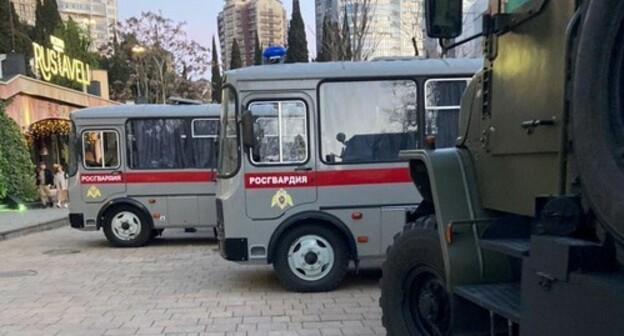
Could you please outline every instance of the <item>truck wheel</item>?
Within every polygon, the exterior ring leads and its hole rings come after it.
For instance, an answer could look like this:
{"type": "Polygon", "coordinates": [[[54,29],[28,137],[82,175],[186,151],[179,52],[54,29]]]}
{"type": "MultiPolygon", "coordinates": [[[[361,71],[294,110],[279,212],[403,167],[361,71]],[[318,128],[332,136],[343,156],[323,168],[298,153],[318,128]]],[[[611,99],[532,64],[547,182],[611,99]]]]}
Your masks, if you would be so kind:
{"type": "Polygon", "coordinates": [[[288,232],[281,238],[277,247],[273,266],[280,280],[288,290],[300,292],[319,292],[330,291],[337,287],[346,274],[349,260],[348,255],[347,245],[343,238],[333,230],[326,227],[311,225],[306,225],[294,229],[288,232]]]}
{"type": "Polygon", "coordinates": [[[571,95],[572,105],[571,117],[573,150],[584,194],[599,220],[620,242],[624,242],[624,206],[624,192],[624,133],[624,46],[622,42],[624,35],[624,3],[620,0],[589,1],[584,17],[575,65],[574,88],[571,95]]]}
{"type": "Polygon", "coordinates": [[[149,241],[152,230],[150,224],[145,215],[134,207],[126,205],[121,205],[107,212],[103,221],[103,229],[106,237],[111,244],[118,247],[138,247],[143,245],[149,241]]]}
{"type": "Polygon", "coordinates": [[[381,281],[381,292],[380,305],[382,309],[382,322],[389,336],[416,335],[450,335],[451,315],[451,300],[445,284],[444,267],[439,237],[436,231],[424,228],[418,225],[432,220],[427,215],[423,220],[419,220],[406,227],[404,231],[396,235],[394,243],[388,250],[383,268],[383,277],[381,281]]]}

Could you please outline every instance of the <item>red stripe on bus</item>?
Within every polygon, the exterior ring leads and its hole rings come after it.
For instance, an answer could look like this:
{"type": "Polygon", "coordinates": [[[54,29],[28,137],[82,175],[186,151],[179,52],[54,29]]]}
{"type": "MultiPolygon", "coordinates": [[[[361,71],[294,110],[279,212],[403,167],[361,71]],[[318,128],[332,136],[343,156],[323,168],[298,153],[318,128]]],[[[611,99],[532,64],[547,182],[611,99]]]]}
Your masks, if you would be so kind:
{"type": "Polygon", "coordinates": [[[383,169],[340,170],[338,170],[298,173],[294,172],[258,173],[251,173],[245,174],[245,187],[249,189],[276,188],[294,188],[298,187],[331,186],[359,185],[382,184],[407,183],[411,182],[408,168],[385,168],[383,169]]]}
{"type": "Polygon", "coordinates": [[[109,184],[132,183],[186,183],[209,182],[214,179],[215,174],[214,172],[157,172],[125,173],[113,174],[107,173],[85,174],[81,174],[80,181],[83,184],[109,184]]]}
{"type": "Polygon", "coordinates": [[[317,173],[317,186],[330,186],[353,185],[376,184],[409,183],[411,180],[408,168],[388,168],[384,169],[374,169],[352,170],[321,171],[317,173]]]}

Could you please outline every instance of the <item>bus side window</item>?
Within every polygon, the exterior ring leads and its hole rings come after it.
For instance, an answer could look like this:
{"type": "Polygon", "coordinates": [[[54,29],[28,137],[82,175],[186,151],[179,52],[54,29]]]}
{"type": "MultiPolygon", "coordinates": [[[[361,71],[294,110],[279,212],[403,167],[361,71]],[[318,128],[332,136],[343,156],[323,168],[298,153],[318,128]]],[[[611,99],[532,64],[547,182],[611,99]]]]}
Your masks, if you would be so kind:
{"type": "Polygon", "coordinates": [[[89,169],[107,169],[119,167],[119,145],[117,132],[113,131],[89,131],[83,133],[82,143],[84,152],[83,159],[84,166],[89,169]]]}
{"type": "Polygon", "coordinates": [[[454,78],[450,79],[431,79],[426,81],[425,86],[425,134],[435,136],[436,140],[436,147],[441,148],[454,146],[458,135],[459,119],[459,114],[461,98],[469,82],[468,78],[454,78]]]}
{"type": "Polygon", "coordinates": [[[372,80],[374,81],[326,82],[320,85],[321,156],[326,163],[334,164],[343,163],[359,163],[392,162],[399,160],[398,155],[401,150],[419,148],[419,133],[417,101],[418,92],[416,82],[412,80],[372,80]]]}
{"type": "Polygon", "coordinates": [[[201,119],[193,119],[191,123],[192,125],[193,151],[193,156],[195,164],[195,168],[212,168],[216,167],[216,160],[218,156],[218,151],[217,140],[219,128],[219,119],[213,118],[203,118],[201,119]]]}

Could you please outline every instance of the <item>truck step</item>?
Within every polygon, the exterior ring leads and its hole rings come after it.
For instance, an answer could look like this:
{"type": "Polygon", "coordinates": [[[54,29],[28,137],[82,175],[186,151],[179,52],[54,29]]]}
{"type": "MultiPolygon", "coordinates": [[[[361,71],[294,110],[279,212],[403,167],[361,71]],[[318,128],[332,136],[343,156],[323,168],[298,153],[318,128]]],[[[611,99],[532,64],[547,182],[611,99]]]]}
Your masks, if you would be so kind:
{"type": "Polygon", "coordinates": [[[484,249],[498,252],[507,255],[519,258],[529,255],[530,245],[530,239],[481,239],[480,242],[480,246],[484,249]]]}
{"type": "Polygon", "coordinates": [[[520,283],[500,283],[496,284],[471,285],[455,287],[455,294],[485,309],[514,322],[519,323],[520,319],[521,300],[520,297],[520,283]]]}

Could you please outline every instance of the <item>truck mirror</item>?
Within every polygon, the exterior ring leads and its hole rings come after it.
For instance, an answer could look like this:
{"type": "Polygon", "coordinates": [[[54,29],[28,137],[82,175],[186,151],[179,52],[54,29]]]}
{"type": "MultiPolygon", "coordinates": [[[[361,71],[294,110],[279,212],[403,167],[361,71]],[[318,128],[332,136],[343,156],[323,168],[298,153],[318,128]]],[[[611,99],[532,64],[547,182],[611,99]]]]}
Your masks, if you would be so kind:
{"type": "Polygon", "coordinates": [[[243,143],[247,148],[251,148],[255,147],[256,143],[256,139],[254,134],[253,125],[252,115],[250,111],[246,110],[242,114],[241,118],[243,143]]]}
{"type": "Polygon", "coordinates": [[[460,36],[462,32],[463,8],[462,0],[426,0],[425,3],[426,25],[427,35],[432,38],[451,39],[460,36]]]}

